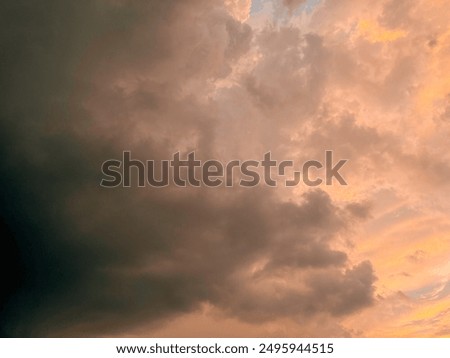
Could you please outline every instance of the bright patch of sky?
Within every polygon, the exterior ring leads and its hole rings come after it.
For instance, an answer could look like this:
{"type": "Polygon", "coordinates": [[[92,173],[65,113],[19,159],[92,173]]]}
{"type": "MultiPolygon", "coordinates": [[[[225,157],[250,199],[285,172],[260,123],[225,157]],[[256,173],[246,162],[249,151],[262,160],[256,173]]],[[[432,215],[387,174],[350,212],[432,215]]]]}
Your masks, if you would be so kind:
{"type": "MultiPolygon", "coordinates": [[[[304,11],[308,14],[312,12],[314,9],[322,0],[307,0],[307,1],[296,9],[293,14],[295,15],[299,14],[304,11]]],[[[250,14],[252,15],[257,13],[263,10],[265,4],[268,3],[272,3],[276,0],[252,0],[252,2],[250,14]]]]}

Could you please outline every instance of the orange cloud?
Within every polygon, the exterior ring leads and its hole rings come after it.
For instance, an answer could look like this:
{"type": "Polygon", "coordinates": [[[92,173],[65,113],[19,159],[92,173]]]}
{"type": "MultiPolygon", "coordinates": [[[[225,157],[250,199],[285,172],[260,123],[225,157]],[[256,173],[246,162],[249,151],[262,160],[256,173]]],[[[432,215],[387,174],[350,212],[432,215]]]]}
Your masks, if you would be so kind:
{"type": "Polygon", "coordinates": [[[407,36],[407,32],[403,30],[391,30],[384,28],[374,21],[370,20],[360,20],[358,24],[358,29],[361,35],[367,39],[372,42],[391,42],[407,36]]]}

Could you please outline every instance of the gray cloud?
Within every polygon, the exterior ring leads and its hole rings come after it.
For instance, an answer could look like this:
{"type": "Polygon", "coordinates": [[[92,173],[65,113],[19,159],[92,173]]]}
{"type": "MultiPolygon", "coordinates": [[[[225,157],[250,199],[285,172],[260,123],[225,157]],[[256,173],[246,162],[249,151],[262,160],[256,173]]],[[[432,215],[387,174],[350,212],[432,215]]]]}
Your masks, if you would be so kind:
{"type": "Polygon", "coordinates": [[[285,6],[291,11],[293,10],[305,2],[305,0],[282,0],[283,5],[285,6]]]}
{"type": "MultiPolygon", "coordinates": [[[[1,334],[12,336],[91,336],[119,334],[136,325],[146,323],[162,324],[167,318],[193,310],[205,301],[240,319],[259,323],[278,317],[306,317],[317,314],[339,316],[372,304],[374,273],[369,261],[352,266],[343,250],[332,246],[338,235],[347,235],[350,224],[366,215],[367,208],[339,208],[324,191],[314,191],[304,194],[302,203],[284,202],[272,191],[261,188],[249,190],[134,189],[106,191],[98,186],[101,162],[129,148],[141,159],[166,159],[174,151],[195,149],[203,158],[220,153],[220,142],[233,146],[233,130],[224,137],[220,110],[223,99],[214,99],[215,81],[227,77],[239,60],[246,55],[254,38],[251,28],[231,17],[218,1],[115,1],[43,2],[11,1],[2,3],[2,43],[3,83],[0,180],[2,185],[1,214],[10,237],[4,248],[15,254],[1,272],[3,276],[14,275],[2,299],[1,334]]],[[[315,109],[322,93],[323,76],[312,64],[320,67],[324,55],[320,36],[301,37],[298,31],[288,28],[261,34],[257,40],[265,59],[241,84],[228,91],[243,90],[255,107],[264,107],[273,118],[285,103],[296,103],[308,112],[315,109]],[[305,84],[284,98],[276,86],[295,87],[299,81],[305,84]],[[290,73],[301,67],[309,68],[305,80],[290,73]],[[285,59],[273,71],[280,55],[285,59]]],[[[256,128],[256,119],[248,120],[256,128]]]]}

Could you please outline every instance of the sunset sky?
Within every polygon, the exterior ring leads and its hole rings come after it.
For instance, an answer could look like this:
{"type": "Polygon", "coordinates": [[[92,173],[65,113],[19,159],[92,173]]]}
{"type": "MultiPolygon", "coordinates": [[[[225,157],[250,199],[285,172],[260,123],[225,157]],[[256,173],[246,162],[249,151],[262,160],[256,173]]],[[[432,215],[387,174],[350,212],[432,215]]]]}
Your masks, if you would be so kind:
{"type": "Polygon", "coordinates": [[[0,336],[15,337],[450,337],[450,0],[56,0],[5,0],[0,3],[1,42],[0,153],[0,213],[2,293],[0,299],[0,336]],[[349,161],[342,171],[349,185],[283,187],[215,188],[101,188],[103,161],[120,157],[125,149],[141,160],[170,160],[173,154],[194,152],[201,160],[216,159],[223,162],[261,158],[268,150],[279,160],[291,160],[297,163],[323,158],[326,149],[349,161]]]}

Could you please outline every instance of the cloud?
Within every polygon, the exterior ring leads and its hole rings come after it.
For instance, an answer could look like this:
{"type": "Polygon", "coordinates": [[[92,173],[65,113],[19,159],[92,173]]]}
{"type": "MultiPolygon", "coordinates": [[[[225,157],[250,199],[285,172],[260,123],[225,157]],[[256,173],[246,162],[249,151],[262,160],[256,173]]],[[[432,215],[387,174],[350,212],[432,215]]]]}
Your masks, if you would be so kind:
{"type": "MultiPolygon", "coordinates": [[[[271,86],[284,84],[294,89],[296,83],[286,70],[320,61],[321,40],[313,34],[304,38],[302,47],[296,48],[301,37],[297,30],[266,31],[257,40],[264,59],[250,75],[243,77],[242,85],[220,90],[216,84],[231,74],[248,55],[254,38],[251,27],[243,22],[248,3],[230,3],[227,10],[219,1],[178,2],[96,1],[31,3],[18,1],[3,3],[4,22],[9,37],[2,38],[5,49],[3,60],[12,70],[3,82],[9,92],[3,99],[1,184],[9,190],[1,201],[2,214],[11,229],[13,239],[4,247],[9,251],[18,245],[21,267],[13,257],[4,270],[10,268],[16,273],[3,297],[2,334],[10,336],[92,336],[119,334],[142,324],[161,324],[171,318],[194,311],[206,303],[243,322],[268,322],[276,318],[319,315],[341,316],[372,304],[375,276],[370,262],[352,265],[345,251],[334,247],[339,235],[348,235],[350,223],[360,220],[354,211],[336,205],[327,193],[319,190],[305,193],[299,202],[286,202],[269,189],[257,188],[248,191],[221,189],[214,191],[169,188],[165,190],[139,189],[106,191],[98,186],[101,162],[128,149],[143,159],[164,159],[177,150],[196,150],[203,159],[220,153],[221,142],[231,146],[236,131],[221,120],[220,106],[234,107],[241,87],[256,108],[267,106],[268,114],[275,115],[280,105],[293,103],[305,96],[319,96],[320,90],[310,93],[322,75],[311,69],[311,81],[285,99],[271,86]],[[288,56],[275,73],[271,67],[278,61],[274,51],[288,56]],[[27,21],[17,13],[33,15],[33,21],[27,21]],[[227,135],[219,129],[229,127],[227,135]],[[302,50],[307,57],[300,61],[302,50]]],[[[251,150],[250,143],[241,142],[244,154],[251,150]]]]}
{"type": "Polygon", "coordinates": [[[237,20],[243,21],[247,20],[250,14],[251,7],[252,5],[252,1],[250,0],[225,0],[225,3],[224,1],[225,6],[230,12],[237,20]]]}
{"type": "Polygon", "coordinates": [[[232,335],[234,327],[249,335],[292,332],[321,336],[437,334],[430,326],[438,319],[440,334],[446,334],[446,297],[425,304],[412,295],[447,279],[448,203],[448,88],[445,74],[450,40],[444,2],[380,1],[371,2],[323,1],[311,11],[303,11],[302,1],[286,1],[264,6],[264,21],[253,21],[250,1],[45,1],[37,3],[18,0],[2,2],[2,72],[0,181],[5,189],[0,199],[1,229],[4,234],[2,272],[6,288],[0,299],[2,336],[53,336],[146,335],[139,330],[188,336],[186,321],[214,321],[221,335],[232,335]],[[138,159],[169,159],[173,153],[195,151],[199,159],[253,159],[270,150],[277,159],[298,161],[319,158],[330,148],[336,157],[350,159],[344,174],[350,185],[326,187],[316,191],[305,188],[200,189],[186,188],[105,190],[99,187],[101,163],[128,150],[138,159]],[[418,321],[423,327],[414,332],[409,323],[418,321]],[[427,307],[433,307],[433,317],[426,317],[427,307]],[[320,317],[323,326],[314,325],[313,318],[320,317]]]}
{"type": "Polygon", "coordinates": [[[291,11],[292,11],[296,8],[300,6],[301,4],[305,3],[305,0],[283,0],[282,2],[284,6],[285,6],[291,11]]]}

